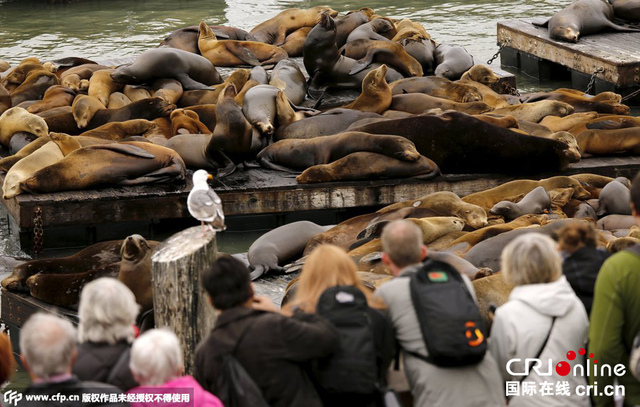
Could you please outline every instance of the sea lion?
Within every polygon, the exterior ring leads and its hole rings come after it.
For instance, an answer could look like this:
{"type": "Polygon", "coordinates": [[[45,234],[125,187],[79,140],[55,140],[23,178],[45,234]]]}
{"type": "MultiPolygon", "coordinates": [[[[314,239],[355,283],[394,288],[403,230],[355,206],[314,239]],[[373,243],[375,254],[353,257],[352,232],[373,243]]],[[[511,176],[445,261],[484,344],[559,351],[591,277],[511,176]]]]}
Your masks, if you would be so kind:
{"type": "MultiPolygon", "coordinates": [[[[278,62],[272,72],[269,84],[283,91],[293,104],[298,105],[304,100],[306,92],[306,81],[303,73],[297,63],[289,59],[285,59],[278,62]]],[[[241,89],[243,86],[236,86],[237,89],[241,89]]]]}
{"type": "Polygon", "coordinates": [[[574,113],[564,117],[560,117],[553,115],[548,116],[542,119],[539,124],[543,125],[549,129],[554,132],[564,131],[568,131],[572,128],[584,122],[597,118],[598,114],[595,112],[581,112],[577,113],[574,113]]]}
{"type": "Polygon", "coordinates": [[[630,188],[625,184],[628,183],[628,179],[624,178],[616,178],[603,187],[599,199],[599,208],[597,212],[598,216],[602,216],[606,214],[631,215],[632,213],[630,204],[631,200],[630,188]]]}
{"type": "Polygon", "coordinates": [[[597,223],[598,229],[605,230],[628,229],[637,224],[635,217],[631,215],[607,215],[598,220],[597,223]]]}
{"type": "Polygon", "coordinates": [[[574,192],[573,196],[577,199],[589,199],[590,193],[581,185],[579,181],[571,177],[561,176],[556,176],[538,181],[532,180],[517,180],[508,182],[496,187],[464,196],[462,200],[468,203],[477,205],[488,210],[497,203],[504,200],[513,201],[519,196],[523,196],[539,186],[541,186],[548,192],[555,189],[564,188],[572,188],[574,192]]]}
{"type": "Polygon", "coordinates": [[[435,59],[434,54],[436,47],[435,41],[428,39],[420,39],[416,40],[408,38],[399,40],[399,42],[408,54],[412,56],[415,60],[419,62],[422,67],[423,73],[425,75],[433,75],[435,67],[435,59]]]}
{"type": "Polygon", "coordinates": [[[171,131],[172,135],[183,134],[208,134],[212,133],[199,119],[199,117],[197,113],[193,111],[182,109],[177,109],[170,113],[171,127],[171,131]]]}
{"type": "Polygon", "coordinates": [[[51,141],[19,161],[7,172],[2,186],[3,192],[3,199],[10,199],[22,193],[21,183],[32,176],[41,169],[56,163],[61,160],[67,155],[81,147],[80,143],[73,137],[59,133],[52,133],[48,137],[51,141]]]}
{"type": "Polygon", "coordinates": [[[52,86],[60,84],[58,78],[50,71],[38,64],[32,64],[33,69],[25,70],[26,74],[24,80],[14,89],[10,91],[11,98],[13,106],[18,106],[20,103],[31,100],[38,100],[42,99],[45,92],[52,86]]]}
{"type": "Polygon", "coordinates": [[[353,30],[359,26],[369,22],[370,18],[373,13],[372,9],[365,10],[361,9],[360,11],[352,12],[341,18],[336,21],[336,45],[341,48],[346,43],[348,36],[353,30]]]}
{"type": "Polygon", "coordinates": [[[121,257],[121,262],[117,277],[119,281],[125,284],[133,293],[137,302],[140,306],[140,313],[143,313],[153,308],[153,292],[151,270],[151,256],[153,249],[159,245],[159,242],[148,241],[138,234],[129,236],[123,241],[120,253],[121,257]]]}
{"type": "Polygon", "coordinates": [[[435,97],[447,99],[461,103],[467,103],[481,101],[483,100],[483,96],[477,89],[472,86],[460,83],[455,83],[445,78],[432,76],[424,77],[407,78],[396,81],[390,84],[392,90],[392,94],[396,95],[408,93],[423,93],[435,97]]]}
{"type": "Polygon", "coordinates": [[[362,93],[351,103],[343,106],[343,108],[359,110],[365,112],[371,112],[381,114],[391,106],[392,102],[392,97],[391,90],[385,79],[387,70],[387,66],[383,64],[380,67],[369,72],[365,77],[362,84],[362,93]]]}
{"type": "Polygon", "coordinates": [[[0,115],[0,144],[5,147],[9,147],[10,140],[14,133],[19,132],[29,132],[39,137],[43,137],[47,135],[49,131],[48,126],[44,119],[34,114],[30,113],[25,109],[20,107],[14,107],[7,110],[0,115]]]}
{"type": "Polygon", "coordinates": [[[336,108],[292,123],[288,125],[278,127],[275,133],[274,140],[309,138],[328,135],[336,134],[345,130],[353,123],[364,118],[381,118],[382,116],[378,114],[370,112],[362,112],[357,110],[340,108],[336,108]]]}
{"type": "Polygon", "coordinates": [[[394,24],[388,19],[382,18],[378,18],[357,27],[348,35],[346,42],[347,43],[360,39],[366,39],[378,41],[390,41],[397,33],[394,24]]]}
{"type": "Polygon", "coordinates": [[[615,130],[636,127],[640,127],[640,118],[634,116],[620,115],[602,115],[602,116],[578,124],[568,130],[571,133],[575,136],[587,130],[615,130]]]}
{"type": "Polygon", "coordinates": [[[235,99],[236,102],[241,108],[244,102],[244,96],[249,89],[256,86],[261,84],[265,85],[269,84],[269,78],[267,73],[263,66],[256,66],[251,69],[249,78],[241,88],[242,89],[237,88],[235,89],[239,89],[235,99]]]}
{"type": "Polygon", "coordinates": [[[2,60],[0,60],[0,73],[3,72],[4,72],[11,68],[11,64],[9,62],[2,60]]]}
{"type": "Polygon", "coordinates": [[[250,265],[251,275],[251,279],[255,280],[265,273],[270,272],[276,272],[281,273],[285,269],[279,265],[284,264],[289,261],[296,258],[301,255],[309,239],[332,228],[334,226],[321,226],[308,221],[300,221],[281,226],[266,233],[252,243],[248,251],[247,255],[250,265]]]}
{"type": "Polygon", "coordinates": [[[202,56],[178,49],[170,48],[159,48],[145,51],[130,65],[119,66],[111,76],[115,81],[124,84],[143,84],[158,78],[173,78],[181,82],[183,90],[210,89],[209,85],[214,85],[222,82],[222,78],[211,62],[202,56]]]}
{"type": "Polygon", "coordinates": [[[18,152],[29,144],[33,141],[39,138],[39,137],[33,134],[26,132],[18,132],[13,134],[10,141],[9,146],[9,151],[12,155],[18,152]]]}
{"type": "Polygon", "coordinates": [[[132,119],[130,120],[111,122],[105,124],[84,132],[80,134],[80,136],[97,138],[101,139],[118,141],[135,136],[141,136],[145,137],[153,135],[159,131],[157,125],[151,121],[143,119],[132,119]]]}
{"type": "Polygon", "coordinates": [[[640,2],[637,0],[614,0],[610,3],[612,4],[615,16],[622,19],[636,22],[640,21],[640,2]]]}
{"type": "Polygon", "coordinates": [[[94,244],[68,257],[32,260],[15,267],[10,275],[1,282],[2,287],[11,291],[28,292],[29,288],[26,284],[26,280],[33,275],[40,273],[44,273],[68,275],[87,272],[111,275],[115,276],[119,269],[119,265],[121,258],[119,254],[122,246],[122,240],[113,240],[94,244]]]}
{"type": "MultiPolygon", "coordinates": [[[[214,156],[209,156],[207,152],[210,151],[209,146],[212,138],[212,134],[179,134],[170,138],[164,145],[164,146],[177,152],[184,162],[187,168],[195,170],[202,169],[216,173],[223,163],[218,162],[214,156]]],[[[216,174],[218,178],[221,175],[216,174]]]]}
{"type": "Polygon", "coordinates": [[[124,93],[120,92],[114,92],[109,96],[109,100],[107,106],[108,109],[117,109],[132,103],[132,102],[124,93]]]}
{"type": "Polygon", "coordinates": [[[631,237],[619,237],[621,238],[616,238],[608,242],[606,248],[608,252],[612,253],[616,253],[638,244],[640,243],[640,239],[631,237]]]}
{"type": "Polygon", "coordinates": [[[586,184],[596,188],[603,188],[605,185],[614,180],[614,178],[603,176],[598,174],[580,173],[582,174],[578,174],[570,175],[570,177],[579,181],[586,184]]]}
{"type": "Polygon", "coordinates": [[[434,55],[436,67],[434,72],[436,76],[443,77],[452,80],[459,80],[463,74],[471,69],[474,65],[473,57],[463,47],[456,45],[450,45],[442,43],[435,48],[434,55]]]}
{"type": "Polygon", "coordinates": [[[200,22],[200,34],[198,40],[198,47],[202,55],[215,66],[226,66],[249,65],[253,66],[273,64],[288,57],[287,53],[281,48],[267,44],[255,41],[218,40],[214,33],[205,22],[200,22]]]}
{"type": "Polygon", "coordinates": [[[275,129],[276,107],[276,99],[279,89],[271,85],[259,85],[250,89],[245,95],[242,110],[248,121],[259,130],[262,135],[266,137],[271,137],[274,133],[275,129]]]}
{"type": "Polygon", "coordinates": [[[601,0],[577,0],[558,12],[550,19],[541,25],[549,27],[549,35],[552,39],[574,43],[578,42],[579,36],[592,34],[607,30],[624,32],[635,31],[639,31],[637,29],[622,27],[612,22],[614,14],[613,8],[607,1],[601,0]]]}
{"type": "Polygon", "coordinates": [[[478,82],[473,81],[469,80],[459,80],[454,83],[470,86],[474,88],[478,92],[482,95],[482,101],[488,104],[494,108],[494,109],[503,108],[511,106],[506,96],[497,93],[489,87],[478,82]]]}
{"type": "Polygon", "coordinates": [[[159,97],[169,104],[176,104],[183,94],[183,89],[181,84],[178,80],[174,79],[166,78],[156,79],[150,86],[150,87],[153,92],[153,97],[159,97]]]}
{"type": "Polygon", "coordinates": [[[375,62],[384,63],[393,68],[405,76],[423,76],[423,69],[419,62],[409,55],[399,43],[388,41],[377,41],[365,39],[360,39],[346,43],[340,50],[340,53],[350,58],[358,60],[357,64],[351,69],[350,73],[356,73],[368,67],[375,62]]]}
{"type": "Polygon", "coordinates": [[[316,113],[307,110],[295,111],[293,108],[292,104],[283,91],[279,91],[276,98],[276,109],[278,126],[284,126],[290,124],[294,122],[316,114],[316,113]]]}
{"type": "Polygon", "coordinates": [[[214,129],[216,125],[216,104],[205,104],[203,105],[190,106],[184,109],[192,111],[198,114],[200,120],[206,127],[210,129],[214,129]]]}
{"type": "MultiPolygon", "coordinates": [[[[526,103],[544,100],[555,100],[567,103],[573,106],[575,112],[595,112],[603,114],[608,114],[627,115],[630,111],[630,107],[613,100],[602,100],[596,96],[576,94],[573,90],[565,89],[558,89],[552,92],[535,94],[526,99],[526,103]]],[[[620,96],[615,94],[613,95],[620,96]]]]}
{"type": "MultiPolygon", "coordinates": [[[[447,112],[439,115],[423,115],[400,119],[389,120],[359,127],[351,130],[380,134],[390,134],[401,135],[413,141],[420,153],[436,162],[443,173],[500,173],[506,170],[510,173],[528,173],[534,168],[536,172],[547,171],[556,171],[566,168],[571,160],[565,144],[554,140],[527,136],[482,121],[464,113],[456,112],[447,112]],[[500,144],[502,148],[493,148],[500,144]]],[[[293,124],[303,123],[306,119],[293,124]]]]}
{"type": "Polygon", "coordinates": [[[106,109],[105,105],[95,96],[83,95],[78,95],[73,101],[72,106],[71,104],[73,117],[76,122],[79,129],[85,129],[97,111],[106,109]]]}
{"type": "Polygon", "coordinates": [[[183,181],[185,176],[185,165],[179,155],[173,150],[150,143],[138,142],[124,142],[110,144],[96,145],[82,148],[71,153],[57,163],[44,168],[38,171],[30,178],[21,183],[21,189],[34,193],[89,189],[100,186],[111,185],[136,185],[148,183],[183,181]]]}
{"type": "Polygon", "coordinates": [[[490,87],[495,84],[500,80],[500,77],[493,72],[490,68],[484,65],[479,64],[472,67],[461,76],[460,80],[468,80],[477,82],[490,87]]]}
{"type": "Polygon", "coordinates": [[[586,130],[578,134],[576,138],[579,147],[583,154],[601,155],[616,154],[624,153],[630,155],[635,155],[640,153],[640,128],[636,127],[623,128],[608,130],[586,130]]]}
{"type": "Polygon", "coordinates": [[[494,215],[502,216],[506,219],[512,220],[527,214],[539,214],[549,210],[551,203],[549,195],[543,187],[539,186],[523,197],[517,204],[509,201],[503,201],[499,202],[491,208],[490,213],[494,215]]]}
{"type": "Polygon", "coordinates": [[[213,86],[211,90],[195,90],[184,92],[178,103],[179,106],[186,107],[195,105],[210,104],[214,104],[218,102],[218,99],[221,93],[229,84],[233,84],[237,89],[241,89],[250,77],[250,71],[246,69],[237,69],[229,75],[229,76],[223,83],[213,86]]]}
{"type": "Polygon", "coordinates": [[[473,115],[478,119],[497,126],[505,128],[511,128],[518,129],[520,125],[518,120],[514,117],[509,115],[504,116],[502,115],[492,115],[490,113],[486,114],[473,115]]]}
{"type": "Polygon", "coordinates": [[[544,100],[536,102],[527,103],[505,107],[493,110],[492,114],[506,114],[514,116],[519,120],[524,120],[536,123],[540,122],[544,118],[549,115],[553,115],[563,117],[568,115],[574,112],[574,108],[570,105],[566,103],[552,100],[544,100]]]}
{"type": "MultiPolygon", "coordinates": [[[[14,165],[23,158],[27,156],[41,147],[50,141],[49,137],[38,137],[30,143],[25,146],[18,151],[9,156],[0,159],[0,170],[6,172],[14,165]]],[[[17,135],[22,134],[24,132],[18,132],[17,135]]],[[[25,134],[31,134],[29,133],[24,133],[25,134]]]]}
{"type": "Polygon", "coordinates": [[[137,101],[117,109],[103,109],[96,111],[86,127],[88,129],[93,129],[107,123],[117,121],[124,121],[134,119],[141,119],[152,120],[160,117],[167,116],[175,109],[175,105],[168,104],[158,96],[153,98],[137,101]]]}
{"type": "Polygon", "coordinates": [[[88,91],[89,85],[89,80],[85,79],[81,79],[79,75],[75,74],[67,76],[61,80],[60,85],[70,89],[76,92],[80,92],[85,93],[88,91]]]}
{"type": "MultiPolygon", "coordinates": [[[[310,32],[305,40],[303,60],[306,71],[310,74],[309,87],[309,94],[315,98],[319,92],[329,87],[334,87],[352,89],[360,88],[363,79],[368,71],[377,68],[379,64],[374,64],[370,67],[353,75],[349,75],[357,60],[341,55],[336,44],[336,28],[335,21],[327,13],[323,13],[319,22],[310,32]]],[[[389,84],[403,76],[393,69],[388,69],[386,79],[389,84]]]]}
{"type": "MultiPolygon", "coordinates": [[[[199,26],[189,26],[174,31],[170,34],[160,43],[159,47],[167,47],[176,48],[193,53],[200,54],[197,44],[199,33],[199,26]]],[[[254,37],[244,30],[235,27],[221,26],[208,26],[213,30],[217,37],[224,39],[255,41],[254,37]]]]}
{"type": "Polygon", "coordinates": [[[598,218],[597,213],[588,203],[581,202],[572,217],[578,219],[590,219],[597,223],[598,218]]]}
{"type": "Polygon", "coordinates": [[[76,87],[80,82],[82,80],[89,80],[93,73],[99,70],[109,69],[109,67],[104,65],[96,64],[84,64],[72,67],[59,74],[60,81],[62,86],[68,87],[75,91],[80,90],[76,87]]]}
{"type": "Polygon", "coordinates": [[[303,170],[315,165],[330,163],[355,152],[367,151],[387,155],[403,161],[416,161],[421,157],[411,142],[400,136],[372,135],[367,133],[351,132],[344,132],[335,135],[309,139],[299,139],[281,140],[263,149],[257,156],[257,161],[265,168],[288,171],[303,170]]]}
{"type": "Polygon", "coordinates": [[[281,46],[282,49],[286,51],[289,57],[301,57],[303,54],[304,43],[308,34],[313,27],[309,26],[310,27],[303,27],[293,32],[286,37],[284,42],[281,46]]]}
{"type": "Polygon", "coordinates": [[[508,301],[510,293],[513,289],[512,285],[508,284],[504,281],[503,274],[499,273],[483,278],[472,280],[472,282],[478,303],[478,308],[486,324],[487,329],[491,328],[493,320],[493,312],[489,310],[491,306],[499,307],[508,301]]]}
{"type": "Polygon", "coordinates": [[[0,114],[4,113],[7,110],[12,107],[12,102],[10,94],[1,82],[0,85],[0,114]]]}
{"type": "Polygon", "coordinates": [[[142,86],[130,85],[125,85],[123,88],[123,93],[133,102],[135,102],[144,99],[148,99],[152,97],[148,89],[142,86]]]}
{"type": "Polygon", "coordinates": [[[430,179],[440,174],[438,167],[432,160],[422,156],[416,161],[403,161],[381,154],[366,152],[355,152],[329,164],[317,165],[310,167],[300,174],[296,179],[298,183],[309,183],[337,181],[417,177],[423,179],[430,179]]]}
{"type": "Polygon", "coordinates": [[[258,133],[253,131],[250,121],[244,113],[244,107],[240,108],[235,102],[236,91],[235,87],[232,83],[222,92],[220,101],[216,106],[216,112],[217,122],[213,132],[212,139],[207,148],[207,155],[215,158],[219,161],[226,161],[227,163],[225,167],[222,171],[218,171],[218,177],[226,175],[233,171],[236,168],[228,162],[228,158],[238,163],[247,159],[253,154],[253,156],[266,145],[267,139],[260,138],[258,133]]]}
{"type": "Polygon", "coordinates": [[[113,69],[106,69],[94,72],[89,81],[88,95],[95,98],[101,102],[104,108],[106,108],[111,93],[122,90],[123,84],[115,81],[112,77],[112,74],[116,71],[113,69]]]}
{"type": "Polygon", "coordinates": [[[279,13],[275,16],[255,26],[250,32],[256,41],[268,44],[280,45],[284,42],[287,35],[303,27],[313,27],[317,22],[322,13],[327,13],[333,17],[337,16],[338,12],[326,6],[319,6],[308,9],[300,9],[294,8],[285,10],[279,13]]]}
{"type": "Polygon", "coordinates": [[[483,102],[458,103],[451,100],[432,96],[421,93],[409,93],[405,94],[397,94],[392,97],[392,101],[389,108],[393,110],[403,111],[415,114],[419,114],[432,109],[454,110],[472,115],[484,113],[493,110],[491,106],[483,102]]]}
{"type": "Polygon", "coordinates": [[[35,103],[28,107],[27,111],[34,114],[57,107],[66,106],[71,106],[76,94],[73,90],[64,87],[60,85],[54,85],[47,89],[44,94],[42,100],[35,103]]]}

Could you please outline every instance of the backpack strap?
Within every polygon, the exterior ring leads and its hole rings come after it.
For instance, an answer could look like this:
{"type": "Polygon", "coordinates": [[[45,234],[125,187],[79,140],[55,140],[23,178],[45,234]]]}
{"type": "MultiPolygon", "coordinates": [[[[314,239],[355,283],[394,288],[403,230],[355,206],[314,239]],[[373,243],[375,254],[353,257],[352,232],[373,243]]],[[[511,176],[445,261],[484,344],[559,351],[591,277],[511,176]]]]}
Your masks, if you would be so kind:
{"type": "Polygon", "coordinates": [[[106,380],[106,383],[110,384],[114,382],[117,376],[123,368],[124,369],[128,370],[128,364],[131,350],[131,346],[127,346],[127,347],[122,353],[116,362],[112,367],[106,380]]]}

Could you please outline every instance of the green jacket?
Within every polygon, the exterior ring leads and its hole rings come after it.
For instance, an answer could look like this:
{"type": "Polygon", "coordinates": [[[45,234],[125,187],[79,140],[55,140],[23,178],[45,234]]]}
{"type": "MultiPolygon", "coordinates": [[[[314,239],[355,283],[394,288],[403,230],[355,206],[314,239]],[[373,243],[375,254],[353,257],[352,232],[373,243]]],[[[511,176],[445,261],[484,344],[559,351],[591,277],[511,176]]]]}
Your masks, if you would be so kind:
{"type": "MultiPolygon", "coordinates": [[[[640,383],[631,374],[628,366],[631,348],[635,337],[640,330],[640,256],[628,251],[622,251],[612,256],[603,264],[596,281],[589,336],[589,352],[594,354],[594,358],[600,366],[607,364],[613,368],[616,364],[625,364],[625,375],[618,378],[619,384],[625,386],[625,404],[632,405],[640,405],[640,383]]],[[[615,374],[610,377],[596,377],[592,374],[590,378],[590,385],[597,381],[597,393],[602,393],[606,385],[613,385],[615,374]]],[[[597,394],[594,398],[597,406],[614,406],[613,397],[597,394]]]]}

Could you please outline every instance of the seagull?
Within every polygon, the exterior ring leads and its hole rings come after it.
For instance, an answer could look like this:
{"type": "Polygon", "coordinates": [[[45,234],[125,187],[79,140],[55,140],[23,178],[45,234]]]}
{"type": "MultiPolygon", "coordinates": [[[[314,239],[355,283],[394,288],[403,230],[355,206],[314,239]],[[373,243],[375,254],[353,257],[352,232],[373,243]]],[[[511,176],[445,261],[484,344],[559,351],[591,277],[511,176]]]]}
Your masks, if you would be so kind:
{"type": "Polygon", "coordinates": [[[217,194],[208,186],[207,180],[214,178],[204,170],[197,170],[193,175],[193,187],[188,196],[187,201],[187,206],[190,213],[194,218],[201,221],[203,232],[205,232],[205,228],[204,223],[207,222],[209,228],[213,231],[222,231],[226,229],[224,221],[224,215],[221,200],[217,194]]]}

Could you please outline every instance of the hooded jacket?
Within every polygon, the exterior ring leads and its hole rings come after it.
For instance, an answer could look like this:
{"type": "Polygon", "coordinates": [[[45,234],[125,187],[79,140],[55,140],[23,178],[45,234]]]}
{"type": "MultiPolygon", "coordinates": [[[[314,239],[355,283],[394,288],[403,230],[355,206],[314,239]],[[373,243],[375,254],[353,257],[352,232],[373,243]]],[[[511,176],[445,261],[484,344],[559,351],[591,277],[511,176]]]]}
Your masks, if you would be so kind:
{"type": "Polygon", "coordinates": [[[510,374],[507,368],[508,363],[512,373],[526,372],[525,358],[534,358],[542,347],[547,336],[551,332],[547,342],[539,358],[541,362],[540,372],[545,375],[551,366],[551,376],[540,376],[533,370],[523,379],[519,386],[522,392],[524,386],[535,389],[535,393],[514,395],[509,404],[511,406],[575,406],[586,407],[590,405],[587,395],[578,396],[576,392],[577,386],[586,386],[587,378],[584,372],[574,376],[574,366],[583,364],[584,357],[579,354],[579,349],[585,349],[589,325],[587,314],[583,305],[564,276],[553,282],[544,284],[528,284],[515,287],[511,293],[508,302],[496,310],[489,343],[489,350],[496,358],[505,382],[518,382],[522,376],[510,374]],[[563,377],[557,373],[556,367],[559,362],[569,363],[572,372],[563,377]],[[569,395],[556,395],[559,386],[564,387],[568,383],[569,395]],[[574,351],[576,356],[572,361],[567,358],[568,351],[574,351]],[[551,328],[553,317],[557,318],[551,328]]]}
{"type": "Polygon", "coordinates": [[[131,389],[128,394],[169,394],[182,393],[186,390],[193,390],[189,397],[193,397],[191,404],[182,402],[169,402],[159,403],[155,401],[145,402],[131,402],[131,407],[153,407],[159,405],[165,407],[182,407],[188,404],[199,407],[223,407],[221,401],[214,395],[203,389],[193,377],[189,376],[184,376],[170,380],[161,386],[142,386],[131,389]]]}

